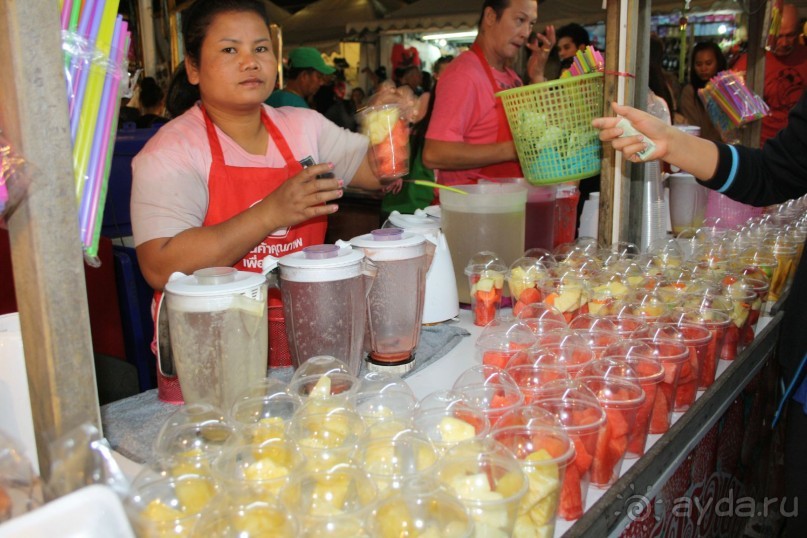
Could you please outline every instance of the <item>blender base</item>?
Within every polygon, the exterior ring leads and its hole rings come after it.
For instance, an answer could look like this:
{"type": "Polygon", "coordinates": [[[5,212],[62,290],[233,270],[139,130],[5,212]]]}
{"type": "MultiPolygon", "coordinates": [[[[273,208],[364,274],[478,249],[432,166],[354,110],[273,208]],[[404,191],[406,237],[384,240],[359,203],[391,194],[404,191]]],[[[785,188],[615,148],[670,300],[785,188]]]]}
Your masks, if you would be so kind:
{"type": "Polygon", "coordinates": [[[415,365],[414,353],[402,361],[391,362],[377,361],[370,355],[367,359],[367,369],[370,371],[388,373],[395,375],[402,375],[413,370],[415,365]]]}

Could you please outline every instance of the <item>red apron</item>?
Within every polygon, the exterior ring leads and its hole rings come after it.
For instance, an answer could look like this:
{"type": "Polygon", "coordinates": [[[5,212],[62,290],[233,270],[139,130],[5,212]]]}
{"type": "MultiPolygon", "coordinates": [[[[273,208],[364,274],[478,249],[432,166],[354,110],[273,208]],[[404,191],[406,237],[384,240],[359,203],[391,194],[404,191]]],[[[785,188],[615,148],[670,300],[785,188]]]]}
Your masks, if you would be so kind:
{"type": "MultiPolygon", "coordinates": [[[[506,178],[523,177],[523,173],[518,161],[509,161],[486,166],[480,169],[480,173],[483,177],[496,178],[506,178]]],[[[500,98],[495,97],[496,102],[495,107],[495,113],[497,114],[498,124],[496,142],[505,142],[513,140],[512,134],[510,128],[502,102],[500,98]]],[[[491,68],[478,44],[475,42],[471,45],[471,49],[480,61],[484,69],[491,84],[494,95],[501,90],[493,75],[491,68]]]]}
{"type": "MultiPolygon", "coordinates": [[[[203,226],[209,226],[221,223],[244,211],[274,191],[285,181],[304,169],[294,157],[284,137],[268,116],[265,110],[261,111],[262,121],[273,143],[285,161],[285,166],[280,168],[264,168],[231,166],[226,164],[216,128],[202,107],[212,159],[208,180],[208,207],[203,226]]],[[[277,230],[268,236],[233,266],[238,270],[261,272],[261,259],[270,254],[277,257],[297,251],[307,246],[323,243],[327,226],[327,216],[320,216],[291,227],[277,230]]],[[[167,378],[158,370],[159,397],[165,401],[182,402],[176,378],[167,378]]],[[[154,305],[161,305],[162,292],[155,292],[154,305]]],[[[152,312],[155,323],[155,341],[152,345],[155,352],[157,331],[156,312],[152,312]]]]}

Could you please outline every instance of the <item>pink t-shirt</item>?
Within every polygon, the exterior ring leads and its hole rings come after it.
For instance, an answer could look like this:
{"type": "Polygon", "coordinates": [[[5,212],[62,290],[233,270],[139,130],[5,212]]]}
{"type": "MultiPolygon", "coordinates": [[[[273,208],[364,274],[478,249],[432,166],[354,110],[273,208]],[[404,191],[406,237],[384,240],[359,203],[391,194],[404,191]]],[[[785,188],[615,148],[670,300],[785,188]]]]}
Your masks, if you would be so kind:
{"type": "MultiPolygon", "coordinates": [[[[498,118],[495,112],[496,100],[490,81],[480,60],[472,51],[466,51],[448,65],[439,80],[436,95],[436,99],[426,138],[441,141],[477,144],[487,144],[496,142],[498,130],[498,118]]],[[[459,170],[436,170],[435,175],[440,183],[451,185],[468,183],[468,179],[481,177],[480,168],[459,170]]],[[[501,91],[522,85],[521,79],[511,68],[503,71],[491,68],[492,72],[501,91]]]]}
{"type": "MultiPolygon", "coordinates": [[[[807,47],[797,45],[791,53],[783,58],[771,53],[766,53],[763,98],[770,108],[771,114],[762,120],[761,141],[762,145],[768,139],[774,137],[780,130],[786,126],[789,112],[796,104],[807,86],[807,47]]],[[[744,72],[747,68],[747,56],[743,53],[731,69],[744,72]]]]}
{"type": "MultiPolygon", "coordinates": [[[[187,229],[201,226],[207,213],[208,201],[208,176],[212,160],[204,119],[200,107],[194,106],[184,114],[165,125],[151,138],[132,161],[133,181],[130,205],[135,246],[155,238],[174,236],[187,229]]],[[[274,108],[264,105],[264,109],[285,138],[294,156],[298,161],[310,156],[317,163],[333,162],[335,176],[349,183],[365,156],[368,146],[367,138],[337,126],[316,111],[292,107],[274,108]]],[[[216,128],[226,165],[243,167],[266,167],[277,168],[285,166],[285,161],[270,139],[265,155],[252,155],[247,152],[220,129],[216,128]]]]}

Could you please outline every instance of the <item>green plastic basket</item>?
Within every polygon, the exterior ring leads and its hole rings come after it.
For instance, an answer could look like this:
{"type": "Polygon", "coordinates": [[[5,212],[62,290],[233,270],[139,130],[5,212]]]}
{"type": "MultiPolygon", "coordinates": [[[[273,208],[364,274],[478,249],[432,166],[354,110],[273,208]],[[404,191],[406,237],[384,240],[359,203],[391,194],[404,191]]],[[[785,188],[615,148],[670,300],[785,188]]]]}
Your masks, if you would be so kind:
{"type": "Polygon", "coordinates": [[[526,179],[534,185],[552,184],[587,178],[598,174],[601,166],[601,146],[597,131],[590,125],[593,119],[603,115],[603,73],[593,73],[547,82],[539,83],[507,90],[497,93],[502,100],[514,140],[521,167],[526,179]]]}

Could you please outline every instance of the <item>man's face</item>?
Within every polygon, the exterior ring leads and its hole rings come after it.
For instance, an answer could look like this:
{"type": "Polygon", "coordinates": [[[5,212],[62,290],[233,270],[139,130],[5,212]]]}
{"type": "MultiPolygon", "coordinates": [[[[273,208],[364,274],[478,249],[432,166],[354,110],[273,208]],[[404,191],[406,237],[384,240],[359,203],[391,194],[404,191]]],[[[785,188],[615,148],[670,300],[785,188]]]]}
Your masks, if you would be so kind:
{"type": "Polygon", "coordinates": [[[510,5],[502,13],[501,17],[496,21],[494,10],[487,8],[485,20],[497,54],[506,59],[515,58],[519,51],[526,43],[537,17],[537,2],[533,0],[511,0],[510,5]]]}
{"type": "Polygon", "coordinates": [[[299,75],[302,77],[301,92],[306,100],[315,94],[325,82],[325,75],[313,69],[311,70],[307,70],[299,75]]]}
{"type": "Polygon", "coordinates": [[[574,57],[578,50],[577,44],[573,41],[571,37],[561,37],[557,42],[559,57],[561,61],[574,57]]]}
{"type": "Polygon", "coordinates": [[[796,46],[799,34],[798,21],[798,13],[796,8],[789,4],[784,6],[780,27],[775,46],[772,52],[777,56],[784,57],[790,54],[796,46]]]}

